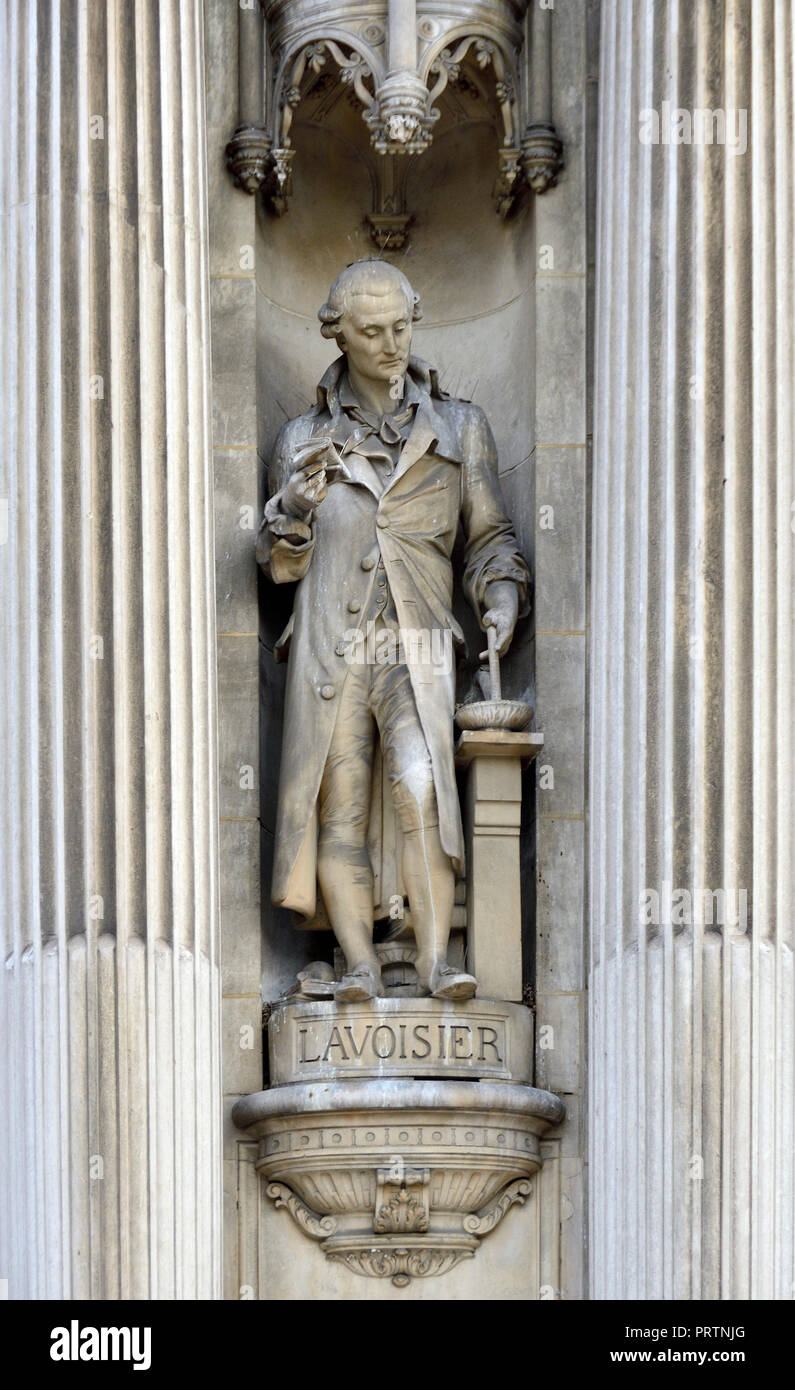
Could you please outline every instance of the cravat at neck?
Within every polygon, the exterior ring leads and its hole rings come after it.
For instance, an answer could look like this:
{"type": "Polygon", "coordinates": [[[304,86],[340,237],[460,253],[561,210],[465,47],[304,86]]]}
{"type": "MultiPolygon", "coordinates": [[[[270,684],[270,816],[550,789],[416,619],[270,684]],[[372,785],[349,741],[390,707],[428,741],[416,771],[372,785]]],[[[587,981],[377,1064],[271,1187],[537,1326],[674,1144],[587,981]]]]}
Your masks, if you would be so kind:
{"type": "Polygon", "coordinates": [[[378,416],[373,413],[365,411],[359,405],[346,408],[351,417],[367,426],[368,432],[378,436],[385,444],[392,445],[400,443],[403,438],[403,429],[411,421],[414,411],[413,404],[391,415],[378,416]]]}

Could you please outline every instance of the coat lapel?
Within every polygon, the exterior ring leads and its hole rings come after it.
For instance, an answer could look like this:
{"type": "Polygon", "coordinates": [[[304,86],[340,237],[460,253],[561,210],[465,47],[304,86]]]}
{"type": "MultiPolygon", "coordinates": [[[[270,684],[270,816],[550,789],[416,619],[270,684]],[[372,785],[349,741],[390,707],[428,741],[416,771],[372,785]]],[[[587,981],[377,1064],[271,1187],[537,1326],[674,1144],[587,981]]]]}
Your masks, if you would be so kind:
{"type": "Polygon", "coordinates": [[[430,398],[424,395],[418,406],[412,428],[404,446],[395,472],[384,490],[384,495],[389,492],[414,464],[427,453],[431,445],[435,445],[438,454],[455,462],[462,462],[461,452],[446,423],[434,408],[430,398]]]}
{"type": "Polygon", "coordinates": [[[363,455],[354,451],[343,454],[343,460],[350,473],[350,479],[340,479],[350,484],[359,485],[367,489],[378,500],[382,494],[382,488],[375,470],[369,460],[363,455]]]}
{"type": "Polygon", "coordinates": [[[358,452],[357,446],[359,437],[366,433],[348,416],[340,410],[332,419],[331,437],[350,475],[349,479],[339,474],[340,481],[365,487],[377,500],[381,497],[382,490],[377,474],[365,454],[358,452]]]}

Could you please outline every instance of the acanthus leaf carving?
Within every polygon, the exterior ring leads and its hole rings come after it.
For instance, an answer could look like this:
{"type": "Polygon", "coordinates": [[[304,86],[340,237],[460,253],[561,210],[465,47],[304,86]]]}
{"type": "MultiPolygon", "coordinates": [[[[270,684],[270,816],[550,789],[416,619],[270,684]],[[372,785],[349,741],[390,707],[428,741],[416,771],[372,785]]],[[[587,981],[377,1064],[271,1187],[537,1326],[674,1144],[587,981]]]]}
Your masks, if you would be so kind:
{"type": "Polygon", "coordinates": [[[373,1232],[378,1233],[401,1232],[427,1232],[430,1224],[430,1169],[405,1169],[395,1178],[391,1169],[378,1168],[373,1232]]]}
{"type": "Polygon", "coordinates": [[[423,1278],[441,1275],[449,1271],[464,1259],[473,1257],[474,1249],[461,1248],[449,1250],[424,1247],[417,1249],[396,1247],[389,1249],[379,1248],[342,1252],[329,1252],[327,1259],[343,1264],[354,1273],[367,1277],[390,1278],[394,1286],[399,1288],[406,1287],[413,1278],[423,1278]]]}

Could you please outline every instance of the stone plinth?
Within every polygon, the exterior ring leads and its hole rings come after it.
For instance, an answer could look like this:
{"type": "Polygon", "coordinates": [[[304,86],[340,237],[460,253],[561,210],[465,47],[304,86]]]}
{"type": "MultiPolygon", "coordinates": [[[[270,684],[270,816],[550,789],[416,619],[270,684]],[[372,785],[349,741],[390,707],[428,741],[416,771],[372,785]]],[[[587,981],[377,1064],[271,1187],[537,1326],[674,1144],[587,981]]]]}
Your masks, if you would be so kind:
{"type": "Polygon", "coordinates": [[[244,1098],[233,1109],[234,1122],[258,1140],[257,1170],[267,1182],[267,1193],[332,1260],[363,1276],[391,1279],[400,1288],[412,1279],[442,1274],[476,1253],[480,1241],[500,1223],[512,1206],[528,1199],[533,1174],[541,1167],[541,1136],[564,1117],[564,1105],[557,1097],[529,1086],[470,1081],[411,1081],[390,1079],[279,1086],[244,1098]]]}
{"type": "Polygon", "coordinates": [[[493,729],[462,732],[456,751],[456,766],[467,768],[465,823],[467,855],[467,967],[476,975],[481,993],[499,998],[520,1000],[522,996],[521,889],[520,864],[521,792],[521,769],[541,751],[544,734],[493,729]]]}
{"type": "Polygon", "coordinates": [[[532,1079],[533,1023],[531,1012],[519,1005],[478,999],[458,1003],[412,998],[383,998],[343,1006],[327,1000],[284,1004],[272,1013],[268,1028],[271,1082],[273,1086],[343,1078],[438,1077],[526,1082],[532,1079]]]}

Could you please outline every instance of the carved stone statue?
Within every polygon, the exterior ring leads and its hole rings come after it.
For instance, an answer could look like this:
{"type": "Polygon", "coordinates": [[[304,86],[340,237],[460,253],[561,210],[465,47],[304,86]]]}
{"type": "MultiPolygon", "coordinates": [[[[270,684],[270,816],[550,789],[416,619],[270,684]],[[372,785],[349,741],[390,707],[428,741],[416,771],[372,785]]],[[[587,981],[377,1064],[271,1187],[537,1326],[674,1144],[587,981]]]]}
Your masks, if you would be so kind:
{"type": "Polygon", "coordinates": [[[454,767],[454,649],[464,640],[452,610],[453,548],[460,525],[464,532],[462,584],[484,630],[494,627],[498,653],[505,653],[527,602],[529,575],[500,496],[494,439],[482,409],[441,392],[435,372],[410,354],[413,321],[420,317],[419,299],[402,272],[382,261],[355,262],[337,277],[319,314],[323,336],[336,338],[342,353],[320,381],[316,406],[281,428],[270,469],[270,495],[257,543],[257,559],[273,583],[297,583],[292,617],[277,646],[277,660],[289,656],[273,889],[273,901],[312,920],[323,907],[345,956],[347,972],[334,992],[341,1002],[369,999],[383,991],[373,941],[374,905],[384,898],[373,847],[388,818],[374,785],[382,776],[399,830],[402,892],[408,897],[418,952],[416,966],[422,991],[442,999],[470,999],[478,983],[446,962],[457,874],[461,874],[464,846],[454,767]]]}

